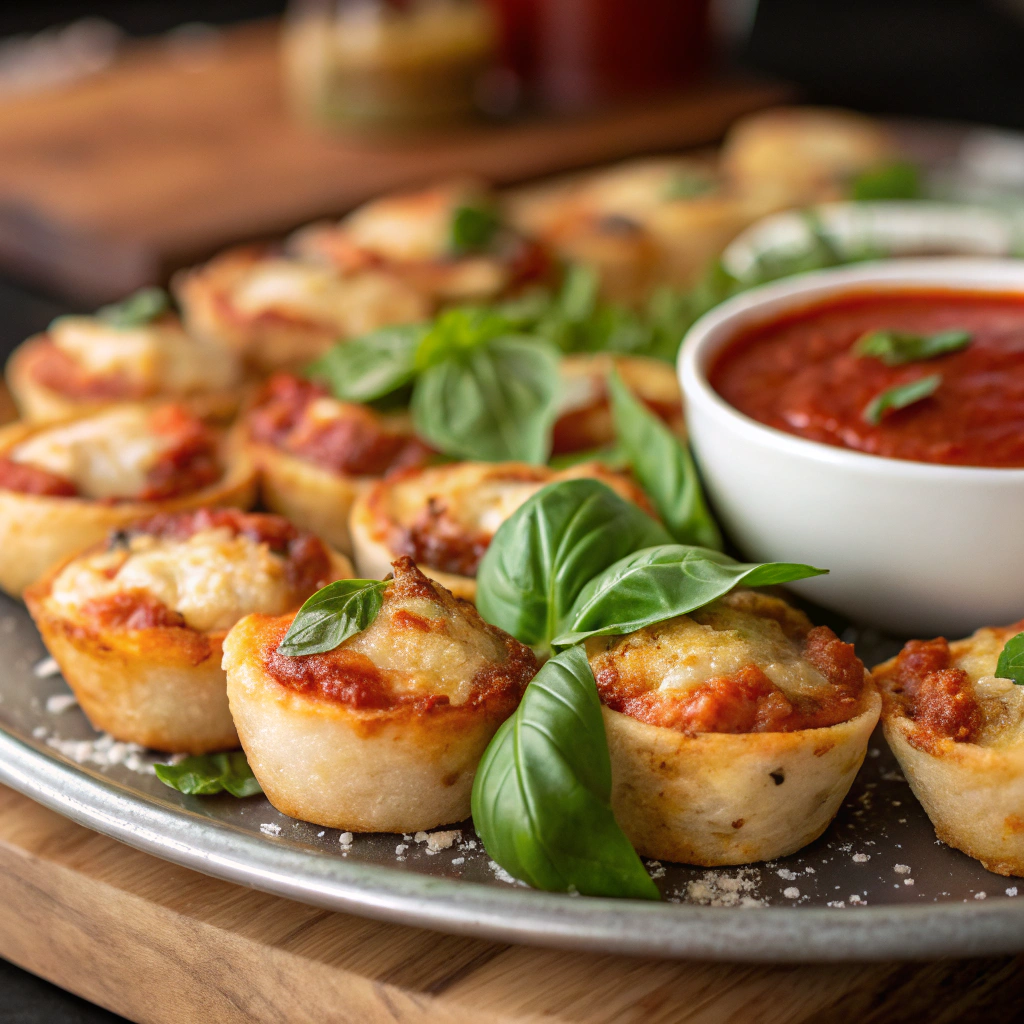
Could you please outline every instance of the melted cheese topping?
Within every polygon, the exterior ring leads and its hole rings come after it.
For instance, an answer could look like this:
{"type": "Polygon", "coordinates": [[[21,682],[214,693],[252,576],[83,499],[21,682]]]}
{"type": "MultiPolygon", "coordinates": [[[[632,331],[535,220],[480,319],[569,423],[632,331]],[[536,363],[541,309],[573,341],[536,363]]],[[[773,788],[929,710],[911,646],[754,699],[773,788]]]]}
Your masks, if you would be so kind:
{"type": "Polygon", "coordinates": [[[6,453],[13,461],[31,465],[58,475],[74,483],[80,495],[91,499],[131,498],[145,489],[149,472],[174,440],[153,432],[150,425],[150,412],[143,406],[128,405],[116,407],[70,423],[41,430],[6,453]]]}
{"type": "Polygon", "coordinates": [[[695,612],[638,631],[625,637],[595,637],[587,641],[587,654],[592,659],[615,647],[615,665],[623,683],[639,682],[646,688],[668,693],[681,692],[717,678],[732,676],[746,666],[755,665],[787,696],[821,696],[831,692],[831,684],[802,654],[797,644],[786,636],[777,621],[730,605],[729,596],[695,612]]]}
{"type": "Polygon", "coordinates": [[[231,628],[244,615],[255,612],[271,615],[280,615],[296,605],[295,596],[285,574],[285,560],[271,552],[267,544],[221,527],[198,532],[184,541],[141,535],[132,536],[127,547],[85,556],[70,563],[54,580],[49,599],[63,615],[73,615],[86,601],[125,591],[145,591],[169,608],[181,614],[190,628],[199,631],[223,631],[231,628]]]}
{"type": "Polygon", "coordinates": [[[396,277],[380,272],[365,272],[344,277],[331,268],[282,259],[268,259],[255,264],[233,290],[233,302],[239,311],[249,316],[271,313],[303,319],[310,319],[336,329],[345,336],[358,335],[388,324],[414,322],[426,318],[428,311],[424,300],[396,277]]]}
{"type": "Polygon", "coordinates": [[[120,374],[142,386],[167,393],[183,393],[230,387],[238,381],[240,372],[236,358],[224,348],[195,342],[176,322],[161,322],[134,328],[120,329],[93,317],[61,317],[51,327],[49,333],[55,345],[93,376],[120,374]]]}
{"type": "Polygon", "coordinates": [[[421,596],[402,596],[385,602],[381,613],[370,627],[347,641],[345,646],[366,655],[385,676],[394,695],[445,695],[454,706],[466,703],[474,694],[474,680],[485,668],[506,660],[505,648],[496,637],[468,615],[454,599],[443,601],[421,596]],[[430,629],[411,628],[394,620],[397,613],[400,617],[409,614],[430,622],[430,629]]]}
{"type": "Polygon", "coordinates": [[[952,666],[963,670],[968,676],[981,710],[983,725],[976,742],[982,745],[997,746],[1024,742],[1024,686],[1014,684],[1012,680],[999,678],[995,675],[999,656],[1007,640],[1014,635],[1014,630],[982,628],[968,639],[951,644],[952,666]]]}

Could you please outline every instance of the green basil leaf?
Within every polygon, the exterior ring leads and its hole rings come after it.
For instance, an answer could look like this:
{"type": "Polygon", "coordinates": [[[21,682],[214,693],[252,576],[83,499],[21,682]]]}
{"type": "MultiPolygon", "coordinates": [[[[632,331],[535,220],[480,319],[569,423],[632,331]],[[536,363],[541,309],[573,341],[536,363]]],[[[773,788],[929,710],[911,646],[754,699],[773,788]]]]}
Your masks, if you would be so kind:
{"type": "Polygon", "coordinates": [[[489,205],[463,205],[456,208],[453,213],[450,228],[450,247],[453,252],[460,254],[482,251],[489,247],[501,227],[500,217],[496,209],[489,205]]]}
{"type": "Polygon", "coordinates": [[[588,462],[597,462],[612,470],[620,471],[629,469],[629,460],[620,444],[611,444],[596,448],[553,456],[548,462],[551,467],[557,469],[565,469],[588,462]]]}
{"type": "Polygon", "coordinates": [[[510,874],[538,889],[596,896],[659,899],[659,892],[615,819],[610,804],[612,781],[607,741],[596,683],[583,648],[571,648],[548,661],[531,681],[516,712],[501,726],[480,761],[472,792],[473,824],[489,855],[510,874]]]}
{"type": "Polygon", "coordinates": [[[941,374],[934,374],[905,384],[892,387],[880,393],[865,408],[862,414],[864,421],[875,427],[880,424],[886,412],[902,409],[933,395],[943,380],[941,374]]]}
{"type": "Polygon", "coordinates": [[[142,326],[154,320],[169,310],[170,300],[167,292],[161,287],[147,287],[137,291],[118,303],[101,307],[96,313],[96,317],[115,327],[126,329],[142,326]]]}
{"type": "Polygon", "coordinates": [[[383,328],[366,335],[339,343],[305,369],[307,376],[325,381],[334,395],[341,400],[363,403],[373,401],[391,393],[411,381],[415,375],[415,358],[417,350],[427,330],[424,325],[398,325],[383,328]]]}
{"type": "Polygon", "coordinates": [[[576,644],[594,635],[621,635],[694,611],[723,596],[739,584],[751,587],[775,585],[820,575],[828,571],[797,563],[738,563],[720,552],[697,547],[669,544],[638,551],[617,561],[591,580],[580,592],[568,616],[570,628],[553,639],[552,644],[561,647],[576,644]]]}
{"type": "Polygon", "coordinates": [[[636,506],[620,497],[606,485],[593,479],[573,479],[548,485],[530,498],[500,526],[482,560],[477,575],[477,607],[483,618],[531,646],[545,648],[556,634],[562,631],[577,597],[591,579],[632,551],[671,540],[662,526],[636,506]]]}
{"type": "Polygon", "coordinates": [[[881,330],[867,332],[857,340],[851,350],[853,356],[876,358],[888,366],[897,366],[912,362],[928,360],[966,347],[971,341],[971,332],[960,329],[951,329],[927,335],[919,335],[895,331],[881,330]]]}
{"type": "Polygon", "coordinates": [[[158,764],[154,766],[157,777],[168,786],[188,795],[211,795],[226,791],[239,799],[262,793],[262,789],[249,766],[244,751],[231,752],[187,757],[175,764],[158,764]]]}
{"type": "Polygon", "coordinates": [[[597,308],[600,279],[596,270],[592,266],[581,264],[572,264],[566,270],[561,289],[557,298],[558,312],[565,319],[571,322],[584,322],[594,314],[597,308]]]}
{"type": "Polygon", "coordinates": [[[418,373],[451,358],[465,356],[497,338],[516,334],[509,322],[501,313],[489,308],[473,306],[461,306],[442,311],[423,335],[415,352],[415,367],[418,373]]]}
{"type": "Polygon", "coordinates": [[[636,399],[614,369],[609,378],[609,389],[617,439],[631,466],[635,476],[654,504],[660,518],[677,542],[722,550],[722,535],[707,506],[696,467],[689,450],[661,420],[636,399]]]}
{"type": "Polygon", "coordinates": [[[280,654],[291,657],[321,653],[333,650],[351,636],[365,629],[374,622],[382,606],[384,591],[388,585],[387,581],[356,579],[347,579],[331,583],[309,598],[301,607],[278,648],[280,654]]]}
{"type": "Polygon", "coordinates": [[[1024,685],[1024,631],[1010,638],[1004,646],[999,656],[995,675],[999,678],[1009,679],[1018,685],[1024,685]]]}
{"type": "Polygon", "coordinates": [[[850,187],[850,197],[856,201],[901,200],[910,200],[920,198],[922,189],[920,173],[916,165],[906,161],[897,161],[866,170],[852,180],[850,187]]]}
{"type": "Polygon", "coordinates": [[[543,464],[550,453],[552,428],[557,415],[559,388],[558,354],[546,343],[526,337],[499,337],[459,357],[450,358],[426,369],[418,378],[413,391],[411,407],[414,425],[419,436],[443,453],[455,457],[488,461],[515,460],[543,464]]]}

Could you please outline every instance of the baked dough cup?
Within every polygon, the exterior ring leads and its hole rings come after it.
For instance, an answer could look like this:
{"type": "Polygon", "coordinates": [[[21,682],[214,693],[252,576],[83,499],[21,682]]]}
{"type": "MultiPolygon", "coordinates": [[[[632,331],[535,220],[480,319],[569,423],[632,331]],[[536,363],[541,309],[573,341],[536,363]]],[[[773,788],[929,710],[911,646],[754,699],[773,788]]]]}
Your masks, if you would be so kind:
{"type": "Polygon", "coordinates": [[[884,695],[883,725],[885,736],[911,788],[930,818],[939,840],[977,860],[989,871],[1002,875],[1024,876],[1024,689],[994,676],[1000,650],[1009,638],[1024,629],[1024,622],[1009,627],[980,629],[971,637],[947,644],[944,640],[908,643],[903,654],[876,667],[873,673],[884,695]],[[899,672],[900,661],[911,656],[919,665],[899,672]]]}
{"type": "MultiPolygon", "coordinates": [[[[157,501],[112,501],[25,493],[0,488],[0,545],[6,554],[0,560],[0,588],[16,598],[53,565],[101,540],[112,530],[160,512],[172,513],[210,506],[249,508],[256,498],[257,474],[254,464],[234,435],[225,435],[221,441],[223,474],[216,482],[181,496],[157,501]]],[[[0,458],[41,431],[52,429],[54,424],[28,424],[19,422],[0,429],[0,458]]]]}
{"type": "Polygon", "coordinates": [[[812,629],[804,616],[776,598],[743,590],[698,611],[622,638],[594,638],[586,646],[599,685],[612,768],[612,807],[619,824],[641,856],[710,867],[753,863],[793,854],[822,834],[838,811],[862,763],[882,706],[880,697],[851,649],[825,628],[812,629]]]}
{"type": "Polygon", "coordinates": [[[248,762],[272,804],[284,813],[319,825],[360,832],[412,832],[461,821],[470,815],[470,795],[477,764],[498,727],[514,710],[537,666],[534,654],[511,637],[480,619],[475,610],[425,578],[407,557],[395,562],[394,578],[375,623],[328,654],[287,658],[275,652],[292,619],[249,616],[233,627],[224,644],[230,706],[248,762]]]}
{"type": "Polygon", "coordinates": [[[652,512],[643,491],[626,476],[595,462],[582,463],[563,470],[517,462],[494,463],[465,462],[397,471],[363,491],[353,505],[349,524],[356,569],[363,578],[382,578],[398,556],[411,554],[424,574],[464,600],[475,601],[477,566],[499,525],[524,502],[545,485],[566,479],[593,478],[607,484],[624,498],[652,512]]]}
{"type": "Polygon", "coordinates": [[[4,372],[21,419],[33,423],[54,422],[94,412],[122,401],[173,399],[199,417],[228,421],[238,412],[250,385],[241,380],[231,387],[192,391],[179,394],[148,389],[135,389],[109,397],[80,397],[61,392],[39,380],[35,369],[52,344],[46,335],[37,335],[25,341],[10,355],[4,372]]]}
{"type": "MultiPolygon", "coordinates": [[[[55,582],[68,568],[108,549],[104,542],[62,562],[26,591],[25,600],[46,646],[93,726],[123,741],[170,753],[198,754],[238,748],[238,739],[227,701],[225,674],[221,666],[225,629],[207,630],[155,624],[135,629],[75,614],[51,599],[55,582]]],[[[353,576],[349,560],[325,547],[325,574],[290,603],[297,604],[330,581],[353,576]]]]}
{"type": "Polygon", "coordinates": [[[339,271],[277,256],[264,246],[245,246],[226,251],[204,265],[179,273],[172,282],[187,329],[197,337],[226,346],[259,372],[300,367],[325,352],[340,339],[357,336],[387,325],[427,320],[431,311],[430,303],[395,274],[369,269],[344,277],[339,271]],[[239,295],[256,273],[276,265],[301,287],[299,279],[308,278],[312,295],[290,295],[263,303],[250,310],[239,304],[239,295]],[[330,303],[322,300],[325,289],[336,293],[330,303]]]}

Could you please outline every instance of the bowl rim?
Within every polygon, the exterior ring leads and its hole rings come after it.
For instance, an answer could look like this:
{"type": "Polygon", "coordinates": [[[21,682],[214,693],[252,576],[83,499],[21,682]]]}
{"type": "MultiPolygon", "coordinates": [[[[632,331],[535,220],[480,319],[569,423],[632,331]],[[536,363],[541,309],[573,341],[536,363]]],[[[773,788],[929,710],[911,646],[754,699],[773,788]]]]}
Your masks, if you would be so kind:
{"type": "Polygon", "coordinates": [[[688,417],[697,405],[719,423],[751,441],[795,457],[855,472],[920,480],[987,483],[1003,486],[1024,484],[1024,467],[981,467],[922,462],[872,454],[819,442],[761,423],[732,406],[712,388],[706,373],[712,357],[735,335],[735,328],[769,320],[798,308],[816,304],[831,297],[868,292],[880,286],[884,291],[934,287],[956,292],[1018,293],[1024,303],[1024,260],[1008,258],[962,257],[928,257],[884,260],[807,272],[746,290],[713,308],[690,327],[683,339],[676,363],[688,417]]]}

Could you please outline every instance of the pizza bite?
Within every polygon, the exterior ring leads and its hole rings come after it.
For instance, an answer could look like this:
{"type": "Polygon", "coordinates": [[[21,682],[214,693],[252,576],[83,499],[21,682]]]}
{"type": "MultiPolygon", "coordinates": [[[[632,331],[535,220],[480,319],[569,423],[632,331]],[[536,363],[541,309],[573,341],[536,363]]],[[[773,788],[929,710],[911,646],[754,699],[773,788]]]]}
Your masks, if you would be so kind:
{"type": "Polygon", "coordinates": [[[708,866],[740,864],[777,858],[795,852],[819,836],[835,816],[865,756],[868,740],[880,714],[880,698],[851,645],[841,642],[828,627],[812,627],[805,616],[778,598],[740,589],[686,616],[677,617],[624,636],[593,637],[585,643],[602,702],[613,775],[612,805],[617,820],[636,849],[645,857],[708,866]]]}
{"type": "Polygon", "coordinates": [[[513,712],[538,665],[532,651],[504,632],[484,622],[473,608],[421,573],[409,557],[397,558],[376,621],[328,653],[288,657],[278,650],[294,616],[251,615],[240,621],[225,638],[224,658],[231,711],[248,761],[271,803],[283,813],[324,826],[353,831],[412,832],[461,821],[469,816],[472,784],[478,762],[498,726],[513,712]]]}
{"type": "Polygon", "coordinates": [[[179,274],[173,283],[187,329],[198,338],[222,345],[261,373],[301,365],[317,357],[341,339],[357,336],[387,325],[423,321],[431,314],[431,305],[405,281],[384,269],[369,267],[345,274],[334,266],[304,261],[267,247],[247,246],[226,251],[207,263],[179,274]]]}
{"type": "Polygon", "coordinates": [[[434,454],[414,435],[408,413],[382,414],[367,406],[333,399],[322,385],[287,374],[277,374],[261,389],[245,418],[244,431],[248,449],[260,472],[262,500],[269,508],[286,516],[301,527],[313,531],[343,552],[352,553],[349,518],[353,501],[371,482],[392,470],[425,465],[434,454]]]}
{"type": "Polygon", "coordinates": [[[885,735],[913,791],[925,809],[940,840],[980,861],[987,870],[1003,875],[1024,875],[1024,687],[996,675],[998,659],[1006,641],[1024,629],[1024,621],[1003,628],[982,628],[968,638],[948,643],[944,638],[908,641],[898,656],[876,667],[873,673],[884,698],[883,722],[885,735]]]}
{"type": "Polygon", "coordinates": [[[168,752],[196,754],[237,747],[237,737],[228,707],[224,672],[221,667],[223,640],[228,630],[249,612],[274,615],[293,610],[330,581],[351,576],[351,564],[312,535],[301,532],[279,516],[203,509],[192,512],[158,515],[113,531],[106,540],[60,564],[26,591],[25,599],[46,645],[93,726],[121,740],[168,752]]]}
{"type": "Polygon", "coordinates": [[[5,372],[23,419],[32,422],[53,421],[87,413],[118,402],[163,399],[180,401],[200,416],[230,417],[237,410],[241,396],[242,372],[238,359],[226,348],[197,341],[184,331],[176,316],[167,314],[148,322],[125,327],[98,316],[67,316],[57,318],[46,332],[27,340],[11,355],[5,372]]]}
{"type": "Polygon", "coordinates": [[[212,505],[248,507],[256,493],[256,473],[248,457],[231,438],[178,405],[123,404],[77,418],[50,424],[13,424],[0,430],[0,542],[6,554],[0,561],[0,587],[16,597],[53,564],[102,539],[109,530],[162,511],[172,512],[212,505]]]}
{"type": "Polygon", "coordinates": [[[547,484],[574,478],[594,478],[608,485],[621,496],[651,513],[645,494],[630,478],[593,461],[562,470],[516,462],[497,463],[463,462],[397,472],[371,486],[358,497],[352,508],[350,525],[355,565],[362,578],[382,578],[396,557],[410,555],[423,572],[462,599],[475,601],[477,568],[499,526],[521,505],[547,484]]]}
{"type": "Polygon", "coordinates": [[[339,222],[314,224],[295,233],[288,242],[289,251],[303,260],[330,265],[346,275],[374,268],[396,275],[435,307],[455,303],[486,302],[512,293],[527,284],[540,281],[550,274],[551,264],[543,249],[528,237],[504,224],[495,197],[482,181],[462,177],[418,190],[386,196],[361,206],[339,222]]]}

